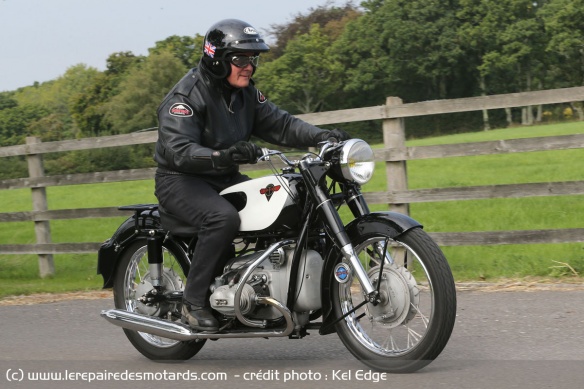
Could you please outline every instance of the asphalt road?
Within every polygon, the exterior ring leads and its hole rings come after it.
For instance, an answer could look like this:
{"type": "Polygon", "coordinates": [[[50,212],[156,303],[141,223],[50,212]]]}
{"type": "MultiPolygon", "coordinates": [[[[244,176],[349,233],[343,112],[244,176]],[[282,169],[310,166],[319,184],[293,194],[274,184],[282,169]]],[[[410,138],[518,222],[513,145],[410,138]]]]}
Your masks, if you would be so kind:
{"type": "Polygon", "coordinates": [[[419,372],[405,375],[380,374],[372,371],[355,359],[343,346],[336,335],[320,336],[316,333],[300,340],[278,339],[259,339],[208,341],[200,353],[188,361],[179,363],[155,363],[141,356],[126,339],[121,329],[108,323],[98,315],[103,310],[114,306],[109,299],[68,301],[36,305],[0,306],[0,388],[157,388],[198,388],[202,387],[223,388],[280,388],[322,388],[387,387],[404,389],[413,388],[584,388],[584,290],[557,289],[550,291],[459,291],[457,321],[450,342],[437,360],[419,372]]]}

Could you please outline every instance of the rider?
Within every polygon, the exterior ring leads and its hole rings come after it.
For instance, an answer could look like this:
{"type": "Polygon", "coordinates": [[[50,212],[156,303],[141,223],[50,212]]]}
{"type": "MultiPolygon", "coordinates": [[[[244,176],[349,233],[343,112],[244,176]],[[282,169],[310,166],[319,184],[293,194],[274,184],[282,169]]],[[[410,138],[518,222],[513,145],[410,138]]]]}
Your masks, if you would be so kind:
{"type": "Polygon", "coordinates": [[[238,163],[256,163],[260,148],[248,140],[252,135],[271,143],[283,146],[308,147],[332,137],[341,140],[349,139],[348,134],[341,130],[324,130],[307,123],[276,107],[255,87],[251,78],[257,67],[259,55],[270,50],[260,34],[249,24],[239,20],[228,19],[217,22],[206,32],[202,57],[197,67],[190,70],[171,90],[158,108],[159,129],[154,158],[158,165],[155,180],[155,192],[162,209],[197,229],[197,241],[184,290],[182,315],[193,329],[204,331],[218,331],[218,322],[211,312],[209,301],[209,287],[215,276],[219,274],[232,253],[232,242],[239,228],[240,221],[238,211],[218,194],[222,189],[250,179],[239,172],[238,163]]]}

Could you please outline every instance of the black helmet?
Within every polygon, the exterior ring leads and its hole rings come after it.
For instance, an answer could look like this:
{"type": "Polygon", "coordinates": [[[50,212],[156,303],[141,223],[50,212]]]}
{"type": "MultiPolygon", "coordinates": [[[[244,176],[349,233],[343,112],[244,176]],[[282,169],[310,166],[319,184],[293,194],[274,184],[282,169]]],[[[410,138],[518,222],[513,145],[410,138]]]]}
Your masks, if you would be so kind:
{"type": "Polygon", "coordinates": [[[237,52],[249,52],[260,53],[269,51],[269,47],[261,36],[253,26],[243,21],[235,19],[226,19],[216,23],[210,27],[205,36],[203,47],[203,60],[215,76],[221,78],[226,77],[229,73],[231,68],[226,62],[228,59],[229,54],[237,52]]]}

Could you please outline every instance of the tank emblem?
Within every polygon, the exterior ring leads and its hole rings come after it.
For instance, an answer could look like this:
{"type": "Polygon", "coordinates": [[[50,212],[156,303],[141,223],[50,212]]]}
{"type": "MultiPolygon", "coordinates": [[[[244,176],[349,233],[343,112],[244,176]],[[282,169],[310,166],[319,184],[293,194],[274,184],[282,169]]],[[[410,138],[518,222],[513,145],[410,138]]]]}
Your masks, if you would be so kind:
{"type": "Polygon", "coordinates": [[[279,191],[281,187],[280,185],[275,186],[272,184],[270,184],[265,188],[260,189],[260,194],[266,196],[267,201],[270,201],[271,198],[274,193],[275,192],[279,191]]]}
{"type": "Polygon", "coordinates": [[[350,273],[351,275],[350,269],[345,263],[341,262],[335,268],[334,275],[336,280],[340,283],[346,283],[350,278],[350,273]]]}

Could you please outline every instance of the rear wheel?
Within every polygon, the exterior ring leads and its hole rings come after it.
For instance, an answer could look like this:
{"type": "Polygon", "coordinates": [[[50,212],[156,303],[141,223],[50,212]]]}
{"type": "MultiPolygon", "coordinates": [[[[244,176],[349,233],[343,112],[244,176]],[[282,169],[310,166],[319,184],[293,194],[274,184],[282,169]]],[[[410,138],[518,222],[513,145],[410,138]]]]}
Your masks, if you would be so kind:
{"type": "MultiPolygon", "coordinates": [[[[153,289],[149,272],[147,244],[144,239],[133,243],[126,249],[122,255],[115,274],[113,291],[116,308],[174,321],[180,321],[181,302],[164,301],[150,305],[142,303],[139,299],[153,289]]],[[[183,341],[178,341],[138,331],[124,329],[126,336],[138,351],[148,358],[155,360],[186,360],[195,355],[204,346],[205,340],[183,341]]],[[[162,292],[180,290],[184,290],[189,264],[185,253],[178,245],[171,241],[165,241],[163,245],[163,269],[162,292]]]]}
{"type": "Polygon", "coordinates": [[[356,233],[350,238],[374,288],[380,291],[381,304],[364,303],[364,292],[357,278],[351,274],[345,283],[340,282],[331,289],[336,317],[347,316],[336,324],[337,333],[350,352],[370,367],[394,373],[413,372],[427,365],[439,355],[447,343],[455,323],[456,301],[454,281],[446,259],[436,243],[421,229],[415,228],[406,232],[394,240],[387,233],[381,221],[378,228],[368,229],[366,234],[356,233]]]}

